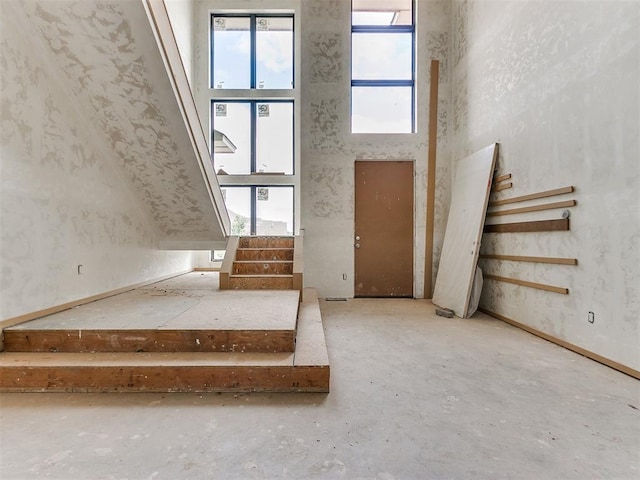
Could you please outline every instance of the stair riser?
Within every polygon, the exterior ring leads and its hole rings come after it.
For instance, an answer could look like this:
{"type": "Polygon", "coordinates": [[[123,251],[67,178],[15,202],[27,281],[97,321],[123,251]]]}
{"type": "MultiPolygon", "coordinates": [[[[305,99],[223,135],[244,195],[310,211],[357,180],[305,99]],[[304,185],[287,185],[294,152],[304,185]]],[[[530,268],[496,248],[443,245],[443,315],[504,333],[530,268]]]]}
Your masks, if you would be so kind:
{"type": "Polygon", "coordinates": [[[280,249],[258,250],[237,249],[236,252],[236,256],[235,260],[242,261],[292,261],[294,254],[292,249],[280,249]]]}
{"type": "Polygon", "coordinates": [[[279,352],[292,352],[295,348],[295,332],[291,330],[258,330],[218,331],[199,330],[195,331],[151,330],[42,330],[18,331],[5,330],[4,350],[8,352],[262,352],[266,353],[279,352]]]}
{"type": "Polygon", "coordinates": [[[164,366],[143,367],[122,365],[117,367],[72,366],[48,367],[3,367],[0,371],[0,391],[5,392],[258,392],[262,391],[277,392],[329,392],[329,367],[296,367],[292,366],[272,367],[244,367],[232,366],[216,367],[200,366],[196,367],[164,366]]]}
{"type": "Polygon", "coordinates": [[[267,277],[263,278],[245,278],[229,277],[229,288],[232,289],[257,290],[289,290],[293,289],[293,280],[291,277],[283,278],[271,278],[267,277]]]}
{"type": "Polygon", "coordinates": [[[275,263],[253,262],[251,263],[234,263],[233,268],[233,274],[256,275],[276,275],[287,274],[289,275],[293,273],[293,262],[285,263],[275,263]]]}
{"type": "Polygon", "coordinates": [[[241,237],[239,240],[239,248],[294,248],[294,237],[241,237]]]}

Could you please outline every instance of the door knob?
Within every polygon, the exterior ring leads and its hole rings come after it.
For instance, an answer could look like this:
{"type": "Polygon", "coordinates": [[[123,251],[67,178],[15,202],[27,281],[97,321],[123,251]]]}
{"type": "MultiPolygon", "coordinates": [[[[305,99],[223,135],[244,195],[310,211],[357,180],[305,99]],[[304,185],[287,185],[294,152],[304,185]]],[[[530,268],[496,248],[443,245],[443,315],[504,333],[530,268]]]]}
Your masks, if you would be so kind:
{"type": "Polygon", "coordinates": [[[360,244],[358,243],[357,243],[354,245],[356,249],[359,249],[360,248],[360,244]]]}

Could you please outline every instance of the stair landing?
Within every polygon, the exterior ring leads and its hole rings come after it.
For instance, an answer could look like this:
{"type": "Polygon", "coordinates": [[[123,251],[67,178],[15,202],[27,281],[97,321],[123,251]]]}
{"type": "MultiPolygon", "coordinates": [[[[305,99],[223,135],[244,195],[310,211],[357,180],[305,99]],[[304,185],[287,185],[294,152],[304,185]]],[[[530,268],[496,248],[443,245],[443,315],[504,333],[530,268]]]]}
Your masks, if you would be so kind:
{"type": "Polygon", "coordinates": [[[220,291],[216,294],[198,298],[172,290],[157,290],[153,293],[140,289],[3,330],[5,351],[44,352],[288,352],[294,352],[299,295],[299,291],[220,291]]]}
{"type": "MultiPolygon", "coordinates": [[[[320,310],[314,289],[305,289],[303,301],[298,304],[298,291],[222,291],[202,288],[204,274],[192,273],[146,288],[135,290],[4,330],[6,351],[0,353],[0,391],[31,392],[245,392],[260,391],[283,392],[329,392],[329,365],[320,310]],[[233,341],[219,332],[226,332],[254,336],[233,341]],[[219,338],[236,347],[230,350],[220,350],[219,338]],[[266,349],[255,349],[260,336],[267,338],[266,349]]],[[[216,273],[207,273],[208,280],[217,279],[216,273]]]]}

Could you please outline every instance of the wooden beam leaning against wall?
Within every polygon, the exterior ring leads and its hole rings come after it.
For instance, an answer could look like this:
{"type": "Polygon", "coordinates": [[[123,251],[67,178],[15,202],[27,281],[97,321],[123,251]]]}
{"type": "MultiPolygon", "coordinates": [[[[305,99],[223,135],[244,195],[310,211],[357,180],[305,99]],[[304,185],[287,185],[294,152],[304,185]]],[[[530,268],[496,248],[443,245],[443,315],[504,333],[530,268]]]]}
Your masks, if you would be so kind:
{"type": "Polygon", "coordinates": [[[431,60],[430,81],[429,114],[428,149],[427,178],[426,192],[427,194],[426,207],[426,227],[425,250],[424,291],[424,298],[428,299],[432,298],[433,286],[433,246],[434,228],[435,201],[436,152],[437,150],[437,119],[438,111],[437,107],[438,99],[439,60],[431,60]]]}

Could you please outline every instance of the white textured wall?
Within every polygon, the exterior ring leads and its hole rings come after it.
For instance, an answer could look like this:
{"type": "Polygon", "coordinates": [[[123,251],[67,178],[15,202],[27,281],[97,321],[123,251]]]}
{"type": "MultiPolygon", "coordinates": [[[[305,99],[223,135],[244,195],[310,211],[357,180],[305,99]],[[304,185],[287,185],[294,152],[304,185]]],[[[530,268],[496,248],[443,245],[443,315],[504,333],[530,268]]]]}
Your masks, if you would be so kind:
{"type": "Polygon", "coordinates": [[[424,263],[426,180],[429,80],[429,67],[431,59],[441,60],[440,79],[435,237],[435,265],[439,256],[448,211],[450,182],[449,162],[450,158],[449,126],[450,106],[449,56],[450,44],[450,2],[446,0],[417,0],[417,133],[410,135],[354,135],[350,133],[350,2],[341,0],[305,0],[303,4],[302,27],[302,168],[301,176],[302,212],[301,226],[305,231],[305,284],[316,287],[322,297],[352,297],[354,293],[354,161],[359,160],[415,160],[416,177],[415,188],[414,296],[423,296],[424,263]],[[347,273],[347,280],[343,280],[343,273],[347,273]]]}
{"type": "Polygon", "coordinates": [[[117,161],[96,130],[96,124],[83,115],[76,98],[70,92],[62,74],[45,53],[13,2],[1,2],[1,50],[0,75],[2,81],[0,125],[0,318],[5,319],[191,268],[191,253],[155,250],[157,234],[153,222],[119,169],[117,161]],[[77,274],[78,264],[83,264],[82,275],[77,274]]]}
{"type": "MultiPolygon", "coordinates": [[[[196,3],[196,41],[195,45],[196,95],[202,118],[208,118],[208,77],[207,12],[212,9],[263,10],[277,8],[301,10],[297,31],[301,36],[301,44],[297,50],[301,63],[299,84],[301,89],[299,122],[301,127],[300,155],[299,178],[279,177],[277,181],[299,183],[300,209],[296,204],[296,220],[305,237],[305,285],[318,288],[319,294],[325,297],[352,297],[354,290],[354,256],[353,252],[354,208],[354,160],[416,160],[414,295],[423,296],[426,182],[429,76],[430,59],[441,60],[438,131],[438,156],[434,250],[434,266],[437,266],[448,210],[450,190],[450,161],[449,120],[451,112],[451,88],[449,63],[451,16],[450,0],[418,0],[417,51],[417,133],[413,135],[351,135],[350,130],[350,2],[346,0],[304,0],[300,2],[289,0],[266,1],[262,0],[201,0],[196,3]],[[342,280],[345,272],[348,280],[342,280]]],[[[226,183],[235,181],[231,176],[225,178],[226,183]]]]}
{"type": "MultiPolygon", "coordinates": [[[[459,158],[497,140],[501,145],[499,168],[502,173],[512,173],[514,187],[499,194],[498,198],[521,195],[568,185],[575,185],[578,205],[571,210],[571,232],[484,235],[484,253],[577,257],[579,266],[542,265],[507,262],[481,262],[487,272],[570,288],[569,296],[487,281],[480,304],[484,307],[630,367],[640,370],[640,122],[640,3],[633,1],[516,1],[504,2],[455,0],[453,15],[453,132],[454,158],[459,158]],[[588,311],[595,312],[595,324],[587,321],[588,311]]],[[[507,218],[510,221],[561,217],[559,210],[507,218]]]]}
{"type": "Polygon", "coordinates": [[[194,65],[193,61],[194,41],[195,30],[194,27],[194,0],[164,0],[171,21],[172,27],[180,53],[181,58],[188,78],[189,83],[193,90],[194,65]]]}

